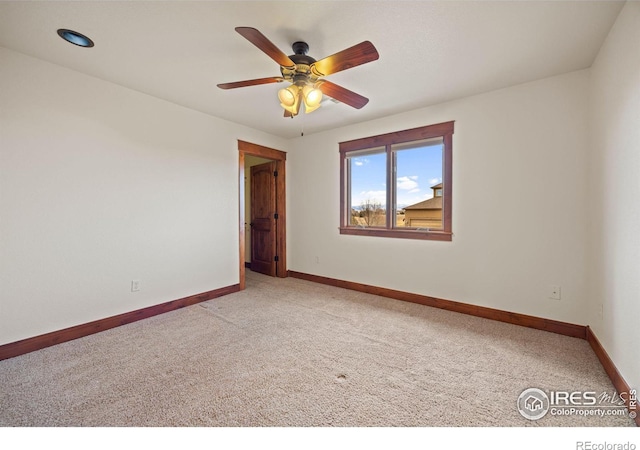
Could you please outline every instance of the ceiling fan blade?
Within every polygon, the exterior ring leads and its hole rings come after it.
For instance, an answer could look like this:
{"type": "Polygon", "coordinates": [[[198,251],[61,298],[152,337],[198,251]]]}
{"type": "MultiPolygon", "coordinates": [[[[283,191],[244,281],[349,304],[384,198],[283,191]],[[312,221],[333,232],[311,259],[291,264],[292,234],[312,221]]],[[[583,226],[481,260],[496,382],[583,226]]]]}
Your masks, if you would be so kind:
{"type": "Polygon", "coordinates": [[[267,77],[265,78],[255,79],[235,82],[225,83],[218,84],[217,86],[222,89],[231,89],[250,86],[281,82],[285,79],[281,77],[267,77]]]}
{"type": "Polygon", "coordinates": [[[325,76],[379,59],[379,53],[370,41],[365,41],[361,43],[315,62],[311,66],[314,73],[319,76],[325,76]]]}
{"type": "Polygon", "coordinates": [[[317,88],[321,90],[323,94],[357,109],[360,109],[366,105],[369,101],[369,99],[336,84],[325,80],[321,80],[316,84],[317,88]]]}
{"type": "Polygon", "coordinates": [[[261,50],[281,66],[288,67],[295,67],[295,63],[284,53],[279,49],[260,32],[257,29],[249,27],[236,27],[235,30],[261,50]]]}

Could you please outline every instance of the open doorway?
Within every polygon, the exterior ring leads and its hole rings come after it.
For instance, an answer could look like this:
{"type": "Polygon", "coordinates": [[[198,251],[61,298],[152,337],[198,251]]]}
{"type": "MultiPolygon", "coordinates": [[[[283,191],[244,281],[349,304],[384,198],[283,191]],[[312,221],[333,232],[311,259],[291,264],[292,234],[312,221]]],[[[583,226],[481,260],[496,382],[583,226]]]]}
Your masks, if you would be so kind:
{"type": "Polygon", "coordinates": [[[285,169],[286,153],[281,151],[238,140],[239,158],[239,229],[240,233],[239,254],[240,289],[245,289],[245,268],[254,265],[256,270],[269,275],[283,278],[287,276],[286,261],[286,173],[285,169]],[[256,204],[262,205],[256,208],[256,204]]]}

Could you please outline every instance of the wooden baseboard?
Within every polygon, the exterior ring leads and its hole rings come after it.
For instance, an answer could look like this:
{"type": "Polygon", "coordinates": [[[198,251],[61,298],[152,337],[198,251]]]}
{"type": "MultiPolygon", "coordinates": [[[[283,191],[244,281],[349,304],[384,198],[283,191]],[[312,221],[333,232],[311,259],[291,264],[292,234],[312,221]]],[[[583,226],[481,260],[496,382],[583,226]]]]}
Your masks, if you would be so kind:
{"type": "MultiPolygon", "coordinates": [[[[587,326],[586,335],[586,339],[601,363],[604,369],[618,393],[626,393],[625,403],[628,409],[630,408],[629,395],[631,389],[628,383],[624,379],[611,359],[589,326],[587,326]]],[[[636,404],[633,409],[637,414],[635,418],[636,425],[640,427],[640,405],[636,404]]]]}
{"type": "Polygon", "coordinates": [[[240,284],[233,285],[202,293],[171,301],[161,304],[103,319],[79,325],[11,343],[0,346],[0,361],[58,344],[127,324],[212,299],[240,291],[240,284]]]}
{"type": "Polygon", "coordinates": [[[584,326],[495,309],[427,296],[362,284],[293,271],[289,271],[289,275],[292,277],[329,285],[372,294],[394,299],[415,303],[489,319],[542,330],[577,338],[586,339],[586,327],[584,326]]]}

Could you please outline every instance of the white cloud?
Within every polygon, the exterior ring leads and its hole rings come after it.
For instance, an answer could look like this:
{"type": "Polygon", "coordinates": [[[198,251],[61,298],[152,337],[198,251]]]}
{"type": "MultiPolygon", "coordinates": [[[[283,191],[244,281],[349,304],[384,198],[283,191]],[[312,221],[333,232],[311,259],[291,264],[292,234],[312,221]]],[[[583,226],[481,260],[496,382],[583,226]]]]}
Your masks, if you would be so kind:
{"type": "Polygon", "coordinates": [[[358,166],[362,166],[368,163],[369,161],[368,159],[364,158],[354,158],[353,160],[355,165],[358,166]]]}
{"type": "Polygon", "coordinates": [[[416,189],[413,189],[408,192],[409,194],[416,193],[421,191],[422,190],[418,188],[414,188],[416,189]]]}
{"type": "Polygon", "coordinates": [[[430,181],[430,186],[433,186],[442,182],[442,178],[432,178],[430,181]]]}
{"type": "Polygon", "coordinates": [[[360,193],[361,197],[365,198],[369,198],[376,199],[381,198],[386,199],[386,192],[385,190],[381,190],[375,191],[371,190],[373,191],[364,191],[360,193]]]}
{"type": "Polygon", "coordinates": [[[383,204],[386,204],[386,190],[371,190],[369,191],[363,191],[358,194],[352,198],[353,206],[358,206],[365,201],[368,200],[383,204]]]}
{"type": "Polygon", "coordinates": [[[410,177],[407,176],[403,177],[399,177],[397,180],[397,187],[398,189],[407,190],[412,190],[418,188],[418,183],[414,179],[418,177],[410,177]]]}

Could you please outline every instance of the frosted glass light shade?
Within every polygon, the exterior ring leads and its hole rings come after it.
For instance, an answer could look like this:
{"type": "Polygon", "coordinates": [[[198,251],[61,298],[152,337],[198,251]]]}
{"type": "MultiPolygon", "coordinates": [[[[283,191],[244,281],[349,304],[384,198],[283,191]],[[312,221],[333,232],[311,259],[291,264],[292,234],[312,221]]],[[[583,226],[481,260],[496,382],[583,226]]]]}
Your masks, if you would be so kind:
{"type": "Polygon", "coordinates": [[[303,91],[304,99],[306,107],[315,107],[319,105],[322,100],[322,92],[318,89],[314,88],[311,86],[304,86],[303,91]]]}
{"type": "Polygon", "coordinates": [[[295,88],[294,86],[291,86],[287,88],[280,89],[278,93],[278,97],[284,108],[286,106],[291,107],[295,104],[297,97],[297,92],[294,92],[295,88]]]}

